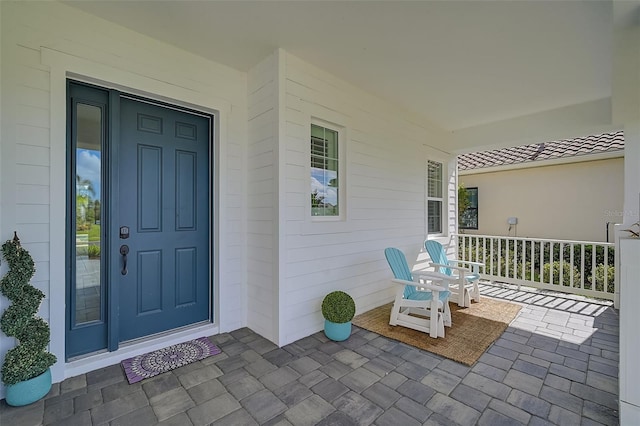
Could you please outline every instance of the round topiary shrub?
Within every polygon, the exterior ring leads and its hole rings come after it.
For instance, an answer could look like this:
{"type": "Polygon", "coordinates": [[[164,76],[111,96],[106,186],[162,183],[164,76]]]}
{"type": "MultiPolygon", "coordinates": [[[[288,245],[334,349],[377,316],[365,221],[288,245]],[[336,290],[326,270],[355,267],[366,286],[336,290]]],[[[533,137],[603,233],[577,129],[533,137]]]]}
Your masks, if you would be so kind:
{"type": "Polygon", "coordinates": [[[346,323],[351,321],[354,317],[356,308],[355,303],[352,297],[343,291],[333,291],[325,296],[322,303],[322,313],[325,319],[334,323],[346,323]]]}
{"type": "Polygon", "coordinates": [[[5,242],[2,246],[2,254],[9,266],[9,270],[0,282],[0,291],[10,300],[11,304],[5,311],[0,319],[0,328],[7,336],[11,336],[18,340],[18,345],[7,352],[1,369],[2,381],[8,385],[13,385],[36,377],[46,372],[56,361],[56,356],[46,351],[50,338],[50,330],[48,324],[41,318],[35,316],[42,300],[45,296],[43,292],[29,284],[35,272],[34,262],[28,251],[21,247],[17,234],[13,239],[5,242]]]}

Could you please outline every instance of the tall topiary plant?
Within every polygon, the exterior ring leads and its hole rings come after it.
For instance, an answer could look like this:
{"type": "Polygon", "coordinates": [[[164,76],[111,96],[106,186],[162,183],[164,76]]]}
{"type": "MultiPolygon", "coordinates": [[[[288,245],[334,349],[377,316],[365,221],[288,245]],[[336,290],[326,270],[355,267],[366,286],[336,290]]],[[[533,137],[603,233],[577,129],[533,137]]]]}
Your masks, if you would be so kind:
{"type": "Polygon", "coordinates": [[[10,300],[11,304],[5,311],[0,319],[0,329],[8,336],[14,337],[19,341],[18,345],[7,352],[1,369],[2,381],[8,385],[14,385],[20,382],[39,376],[56,362],[56,356],[46,351],[50,336],[50,330],[48,324],[41,318],[35,316],[42,300],[45,296],[43,292],[29,284],[35,272],[35,267],[33,259],[27,250],[21,247],[17,234],[14,233],[14,238],[5,242],[2,246],[2,254],[9,266],[9,270],[0,282],[0,291],[10,300]]]}

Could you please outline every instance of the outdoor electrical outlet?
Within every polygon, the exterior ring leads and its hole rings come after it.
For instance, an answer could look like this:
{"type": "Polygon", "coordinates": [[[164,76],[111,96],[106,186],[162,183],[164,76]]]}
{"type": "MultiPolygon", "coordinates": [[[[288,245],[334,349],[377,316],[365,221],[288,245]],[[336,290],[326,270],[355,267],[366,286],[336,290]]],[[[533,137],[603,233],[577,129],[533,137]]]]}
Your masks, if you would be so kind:
{"type": "Polygon", "coordinates": [[[508,224],[511,225],[517,225],[518,221],[517,217],[509,217],[508,220],[508,224]]]}

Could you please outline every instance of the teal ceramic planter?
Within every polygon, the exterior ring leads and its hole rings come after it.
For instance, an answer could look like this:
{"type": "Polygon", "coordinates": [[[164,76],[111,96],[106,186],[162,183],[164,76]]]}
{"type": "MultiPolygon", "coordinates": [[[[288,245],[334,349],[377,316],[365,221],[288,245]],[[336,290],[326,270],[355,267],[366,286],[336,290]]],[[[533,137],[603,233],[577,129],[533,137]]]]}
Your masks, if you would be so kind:
{"type": "Polygon", "coordinates": [[[52,381],[50,369],[47,369],[44,373],[34,378],[12,385],[6,385],[6,404],[13,406],[22,406],[30,404],[37,401],[46,395],[52,387],[52,381]]]}
{"type": "Polygon", "coordinates": [[[343,341],[349,338],[351,331],[351,322],[341,323],[335,323],[325,319],[325,325],[324,332],[327,337],[328,338],[334,341],[343,341]]]}

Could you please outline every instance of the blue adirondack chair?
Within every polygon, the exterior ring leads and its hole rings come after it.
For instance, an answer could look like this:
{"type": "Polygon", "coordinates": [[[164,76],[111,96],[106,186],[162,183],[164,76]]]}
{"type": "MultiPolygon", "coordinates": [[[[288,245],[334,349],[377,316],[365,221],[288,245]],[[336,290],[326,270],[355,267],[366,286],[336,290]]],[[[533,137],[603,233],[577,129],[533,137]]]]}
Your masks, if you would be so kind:
{"type": "Polygon", "coordinates": [[[434,240],[427,240],[425,243],[425,248],[432,261],[429,265],[435,268],[434,270],[452,277],[456,279],[458,286],[452,286],[451,290],[455,295],[455,299],[460,307],[470,307],[472,298],[476,302],[480,302],[480,293],[478,285],[480,277],[480,266],[484,267],[484,264],[477,262],[455,260],[447,258],[446,252],[442,244],[434,240]]]}
{"type": "Polygon", "coordinates": [[[390,325],[399,325],[428,333],[432,338],[444,337],[445,333],[444,326],[451,326],[451,315],[448,300],[450,293],[448,286],[451,277],[436,272],[426,271],[413,275],[408,266],[405,256],[402,251],[396,248],[385,248],[385,256],[394,275],[392,282],[397,285],[396,298],[390,316],[390,325]]]}

